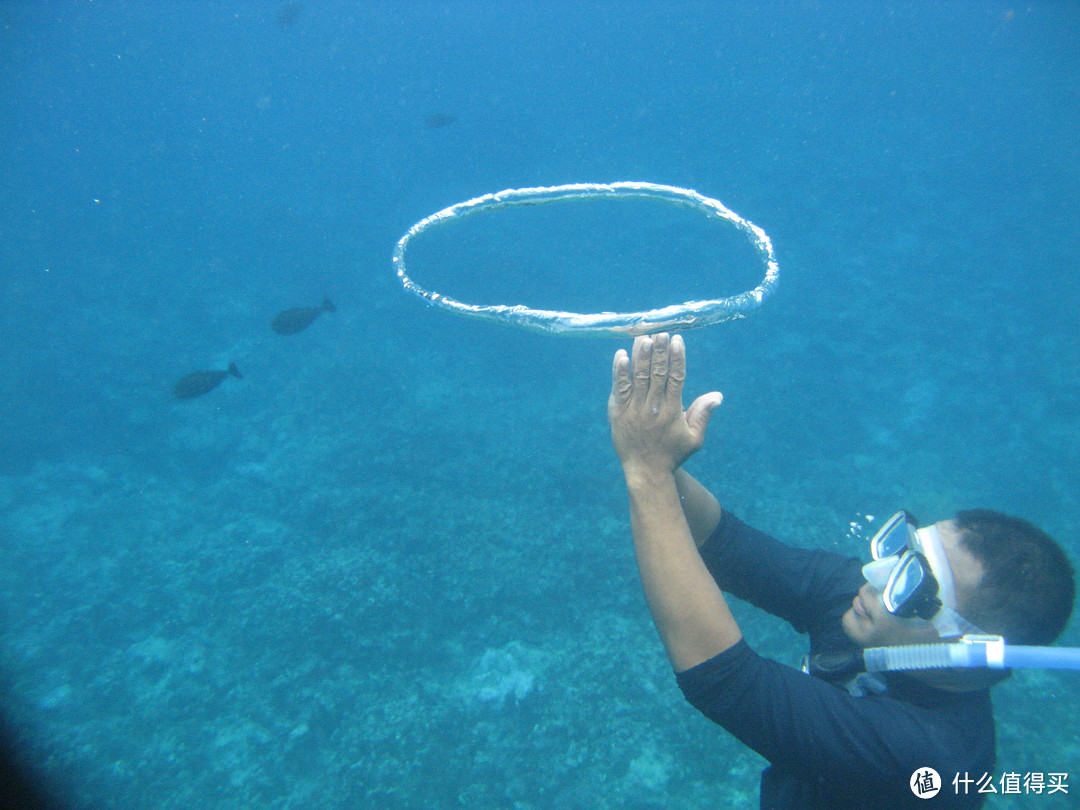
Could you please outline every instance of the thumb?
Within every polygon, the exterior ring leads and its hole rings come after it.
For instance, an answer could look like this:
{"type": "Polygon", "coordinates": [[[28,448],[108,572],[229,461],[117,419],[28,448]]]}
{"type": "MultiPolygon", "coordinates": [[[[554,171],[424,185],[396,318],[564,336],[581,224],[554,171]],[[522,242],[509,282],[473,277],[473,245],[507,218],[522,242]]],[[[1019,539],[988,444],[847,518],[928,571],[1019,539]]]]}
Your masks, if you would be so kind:
{"type": "Polygon", "coordinates": [[[721,404],[723,397],[720,392],[710,392],[695,399],[686,412],[687,423],[693,434],[702,440],[713,411],[721,404]]]}

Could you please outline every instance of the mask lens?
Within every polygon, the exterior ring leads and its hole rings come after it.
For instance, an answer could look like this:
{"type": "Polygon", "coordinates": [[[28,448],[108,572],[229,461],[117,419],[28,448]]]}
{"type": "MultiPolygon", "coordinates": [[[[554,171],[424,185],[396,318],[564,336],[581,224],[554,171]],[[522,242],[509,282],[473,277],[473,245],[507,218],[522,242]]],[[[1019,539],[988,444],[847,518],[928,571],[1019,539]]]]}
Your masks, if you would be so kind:
{"type": "Polygon", "coordinates": [[[936,613],[941,604],[935,597],[937,586],[936,580],[918,555],[910,551],[902,557],[882,594],[883,603],[889,612],[904,618],[917,615],[929,619],[936,613]]]}
{"type": "Polygon", "coordinates": [[[891,601],[898,605],[904,604],[914,595],[924,578],[924,572],[918,557],[912,555],[900,565],[891,578],[889,590],[891,601]]]}
{"type": "Polygon", "coordinates": [[[908,518],[906,512],[900,512],[893,516],[874,536],[871,541],[871,552],[874,559],[880,559],[902,553],[908,545],[910,532],[908,518]]]}

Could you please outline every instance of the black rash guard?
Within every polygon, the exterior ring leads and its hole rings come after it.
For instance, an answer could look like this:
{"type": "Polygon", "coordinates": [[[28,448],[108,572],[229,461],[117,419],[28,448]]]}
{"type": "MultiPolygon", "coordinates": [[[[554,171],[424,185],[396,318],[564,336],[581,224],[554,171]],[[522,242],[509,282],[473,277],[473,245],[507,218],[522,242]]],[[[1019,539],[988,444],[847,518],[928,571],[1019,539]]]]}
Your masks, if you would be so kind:
{"type": "MultiPolygon", "coordinates": [[[[995,733],[989,689],[959,693],[934,688],[901,673],[888,673],[877,685],[886,691],[855,696],[842,683],[834,684],[757,655],[744,640],[715,657],[676,675],[687,701],[770,762],[761,779],[761,808],[879,808],[928,807],[911,789],[912,774],[930,767],[939,773],[939,793],[929,802],[935,807],[979,808],[984,797],[973,782],[966,790],[962,779],[994,778],[995,733]]],[[[809,634],[811,655],[857,651],[842,629],[840,619],[864,581],[859,560],[828,552],[789,547],[749,526],[724,510],[716,531],[701,548],[702,557],[721,589],[787,621],[798,631],[809,634]]]]}

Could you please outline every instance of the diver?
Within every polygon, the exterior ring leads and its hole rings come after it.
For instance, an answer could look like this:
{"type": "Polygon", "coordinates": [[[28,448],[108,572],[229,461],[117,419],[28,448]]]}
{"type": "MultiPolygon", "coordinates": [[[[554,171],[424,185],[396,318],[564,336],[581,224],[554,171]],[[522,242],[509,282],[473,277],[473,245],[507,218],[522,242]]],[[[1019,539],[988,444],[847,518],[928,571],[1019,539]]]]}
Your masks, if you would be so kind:
{"type": "Polygon", "coordinates": [[[637,337],[630,355],[621,349],[615,355],[608,411],[613,441],[628,488],[634,550],[648,606],[684,696],[692,705],[770,762],[760,781],[761,808],[891,808],[923,806],[924,791],[937,791],[934,807],[979,807],[985,797],[973,783],[995,772],[995,730],[989,688],[1009,674],[1004,669],[924,669],[908,672],[866,672],[860,663],[865,647],[940,643],[975,633],[996,633],[1012,644],[1049,644],[1064,630],[1075,598],[1072,568],[1059,545],[1028,522],[987,510],[967,511],[922,529],[903,511],[886,523],[871,542],[871,564],[825,551],[790,547],[741,522],[680,466],[702,446],[710,416],[723,399],[718,391],[699,396],[684,412],[685,346],[679,334],[637,337]],[[809,665],[801,671],[757,655],[743,638],[721,591],[726,591],[787,621],[810,638],[809,665]]]}

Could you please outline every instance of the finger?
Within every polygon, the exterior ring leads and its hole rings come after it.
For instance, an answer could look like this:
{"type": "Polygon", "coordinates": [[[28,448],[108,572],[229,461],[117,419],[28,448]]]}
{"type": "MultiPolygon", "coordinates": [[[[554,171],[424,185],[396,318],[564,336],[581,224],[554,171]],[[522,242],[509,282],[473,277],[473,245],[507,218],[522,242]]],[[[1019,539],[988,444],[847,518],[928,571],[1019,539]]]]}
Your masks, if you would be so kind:
{"type": "Polygon", "coordinates": [[[630,373],[630,361],[625,349],[620,349],[615,353],[613,364],[612,397],[621,404],[629,402],[632,389],[630,373]]]}
{"type": "Polygon", "coordinates": [[[668,378],[670,341],[668,333],[660,333],[654,336],[651,361],[649,373],[649,388],[646,400],[646,406],[657,412],[665,395],[668,378]]]}
{"type": "Polygon", "coordinates": [[[633,389],[632,394],[643,398],[648,394],[650,381],[650,370],[653,341],[652,336],[640,336],[635,339],[630,362],[633,389]]]}
{"type": "Polygon", "coordinates": [[[681,407],[683,388],[686,376],[686,357],[685,344],[681,335],[677,334],[671,336],[668,354],[668,367],[667,388],[666,392],[669,399],[681,407]]]}
{"type": "Polygon", "coordinates": [[[695,399],[686,412],[686,420],[692,434],[698,442],[703,442],[706,430],[713,411],[723,402],[723,395],[719,392],[710,392],[695,399]]]}

